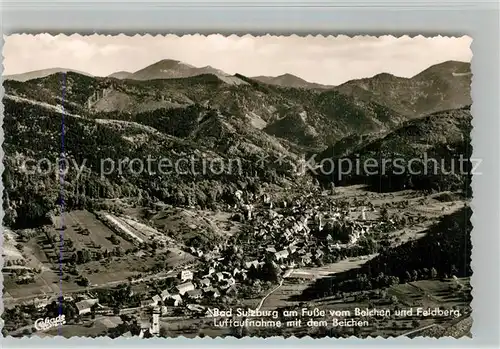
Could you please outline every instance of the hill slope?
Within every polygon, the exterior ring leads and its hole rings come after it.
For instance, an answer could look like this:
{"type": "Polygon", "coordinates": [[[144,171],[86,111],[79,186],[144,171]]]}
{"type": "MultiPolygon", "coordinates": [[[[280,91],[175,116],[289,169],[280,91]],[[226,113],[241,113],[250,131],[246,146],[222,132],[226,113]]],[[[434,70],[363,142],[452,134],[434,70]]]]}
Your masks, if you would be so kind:
{"type": "MultiPolygon", "coordinates": [[[[128,196],[142,196],[173,203],[208,205],[233,200],[232,194],[239,186],[251,187],[263,182],[276,183],[282,180],[294,181],[291,164],[307,153],[322,151],[332,144],[319,158],[355,157],[359,153],[361,159],[401,157],[406,161],[424,154],[449,161],[461,154],[470,156],[470,111],[468,107],[435,113],[421,118],[398,112],[375,95],[346,94],[338,90],[321,90],[273,86],[239,75],[232,77],[222,76],[220,72],[177,78],[141,80],[92,77],[72,72],[55,74],[23,82],[11,80],[5,81],[5,176],[11,176],[5,191],[10,200],[8,221],[39,220],[57,201],[59,183],[49,183],[46,178],[28,177],[21,173],[17,161],[18,157],[36,160],[49,155],[56,158],[60,152],[61,122],[63,109],[68,132],[65,137],[67,156],[77,162],[89,161],[90,171],[85,187],[92,188],[93,194],[82,200],[81,187],[74,184],[71,177],[67,178],[68,194],[67,204],[76,207],[95,204],[94,198],[115,198],[123,196],[124,186],[128,196]],[[183,156],[206,156],[228,162],[236,157],[242,161],[242,173],[217,176],[114,176],[100,177],[100,159],[143,158],[149,155],[178,159],[183,156]],[[271,161],[281,156],[286,158],[285,164],[277,166],[271,161]],[[268,166],[258,166],[258,159],[269,156],[268,166]],[[242,84],[234,84],[232,78],[237,79],[242,84]],[[41,187],[36,181],[45,183],[41,187]]],[[[343,176],[341,183],[362,182],[394,190],[410,183],[416,188],[459,189],[467,190],[469,176],[461,175],[390,176],[382,177],[363,174],[343,176]]],[[[165,76],[188,75],[199,70],[176,61],[162,61],[151,69],[142,72],[144,78],[165,69],[165,76]]],[[[459,71],[447,63],[422,72],[418,80],[440,81],[447,86],[457,77],[448,74],[459,71]],[[448,81],[440,77],[447,70],[448,81]]],[[[469,84],[456,85],[456,95],[468,94],[469,84]]],[[[446,100],[442,103],[434,104],[433,108],[459,102],[446,100]]],[[[421,93],[408,84],[408,95],[421,93]]],[[[444,95],[428,95],[428,100],[440,100],[444,95]]],[[[320,176],[321,181],[330,182],[333,175],[320,176]]]]}
{"type": "Polygon", "coordinates": [[[3,76],[3,80],[11,80],[23,82],[34,79],[37,79],[49,76],[57,73],[66,72],[74,72],[82,75],[91,76],[91,75],[80,71],[64,68],[51,68],[49,69],[37,70],[24,73],[8,75],[3,76]]]}
{"type": "Polygon", "coordinates": [[[130,78],[133,74],[133,73],[126,71],[120,71],[118,72],[113,73],[109,75],[108,76],[108,77],[120,79],[126,79],[130,78]]]}
{"type": "Polygon", "coordinates": [[[69,72],[66,77],[56,74],[24,83],[7,81],[5,85],[7,94],[44,102],[54,105],[60,104],[64,93],[66,109],[71,112],[92,117],[99,117],[100,113],[107,113],[106,118],[113,118],[112,113],[127,113],[131,115],[155,110],[185,108],[197,104],[206,108],[217,110],[226,115],[231,115],[242,122],[246,119],[250,121],[249,125],[299,147],[318,150],[325,147],[346,134],[392,128],[405,118],[379,104],[343,95],[336,91],[322,91],[276,87],[253,81],[240,75],[233,77],[224,77],[208,74],[176,79],[165,79],[141,81],[128,79],[120,80],[109,78],[93,78],[69,72]],[[243,82],[235,85],[233,78],[243,82]]]}
{"type": "Polygon", "coordinates": [[[135,115],[148,112],[184,108],[198,105],[207,110],[215,110],[240,125],[245,125],[247,134],[260,130],[275,138],[277,142],[299,153],[318,152],[347,136],[354,138],[367,134],[388,132],[407,120],[448,108],[461,108],[470,102],[470,75],[461,75],[467,68],[468,64],[457,62],[447,62],[430,68],[410,79],[397,78],[388,74],[381,74],[369,79],[352,81],[334,89],[309,89],[277,86],[263,83],[241,75],[230,76],[211,67],[197,68],[174,60],[163,60],[137,72],[124,79],[91,77],[71,72],[64,76],[60,73],[23,82],[9,80],[4,83],[7,94],[54,105],[61,105],[63,93],[65,106],[68,112],[92,118],[102,118],[133,119],[135,115]]]}
{"type": "Polygon", "coordinates": [[[472,245],[471,240],[472,225],[470,219],[473,211],[468,207],[464,207],[455,213],[446,216],[437,224],[430,228],[426,236],[383,251],[373,259],[369,261],[360,268],[337,274],[332,278],[319,279],[312,287],[306,290],[302,296],[305,299],[316,298],[343,292],[389,287],[393,282],[395,276],[399,282],[408,282],[423,279],[429,279],[439,277],[467,277],[472,275],[472,270],[470,266],[472,245]],[[431,269],[436,270],[436,275],[431,275],[431,269]]]}
{"type": "Polygon", "coordinates": [[[401,126],[392,131],[356,137],[352,136],[344,139],[325,150],[318,158],[318,162],[324,161],[328,163],[327,159],[332,159],[334,164],[339,164],[342,159],[346,159],[343,167],[337,168],[332,173],[325,167],[323,171],[318,170],[320,178],[327,182],[333,180],[342,183],[364,183],[373,185],[379,190],[400,190],[407,186],[419,189],[454,190],[462,190],[469,194],[470,186],[470,164],[467,160],[471,157],[472,150],[470,134],[472,129],[470,107],[434,113],[424,117],[408,121],[401,126]],[[351,166],[356,163],[361,163],[360,170],[349,170],[349,162],[351,166]],[[364,164],[372,163],[367,171],[364,164]]]}
{"type": "Polygon", "coordinates": [[[413,117],[438,111],[463,107],[472,103],[470,92],[471,77],[470,70],[470,63],[454,61],[448,61],[432,66],[411,78],[403,78],[385,73],[379,74],[374,77],[349,81],[335,88],[342,93],[377,102],[402,114],[413,117]]]}
{"type": "Polygon", "coordinates": [[[291,74],[285,74],[278,76],[274,77],[268,76],[258,76],[251,78],[260,82],[272,85],[275,85],[283,87],[303,88],[320,89],[324,89],[333,88],[333,86],[324,85],[316,83],[309,82],[303,79],[291,74]]]}
{"type": "MultiPolygon", "coordinates": [[[[65,157],[68,161],[68,171],[64,177],[64,204],[66,209],[95,209],[103,199],[134,198],[140,204],[159,201],[179,205],[199,205],[203,207],[226,202],[232,203],[236,189],[256,190],[263,181],[279,183],[274,171],[256,165],[254,159],[239,158],[239,166],[234,165],[230,156],[189,140],[169,135],[154,128],[133,121],[102,119],[90,119],[64,113],[64,145],[65,157]],[[127,158],[136,160],[143,164],[145,170],[141,171],[129,164],[120,169],[116,167],[119,161],[127,158]],[[224,171],[207,171],[203,161],[209,164],[213,162],[224,167],[224,171]],[[162,171],[160,159],[167,159],[172,166],[162,171]],[[82,164],[86,168],[79,174],[82,164]],[[149,159],[157,159],[147,165],[149,159]],[[194,159],[186,164],[186,159],[194,159]]],[[[60,206],[61,184],[57,176],[61,145],[62,114],[43,105],[4,98],[5,116],[4,120],[5,138],[4,147],[5,155],[3,179],[5,185],[4,198],[6,212],[5,221],[8,226],[35,224],[45,219],[48,213],[60,206]],[[45,168],[39,173],[28,175],[21,164],[31,166],[41,159],[53,160],[50,168],[45,168]]]]}

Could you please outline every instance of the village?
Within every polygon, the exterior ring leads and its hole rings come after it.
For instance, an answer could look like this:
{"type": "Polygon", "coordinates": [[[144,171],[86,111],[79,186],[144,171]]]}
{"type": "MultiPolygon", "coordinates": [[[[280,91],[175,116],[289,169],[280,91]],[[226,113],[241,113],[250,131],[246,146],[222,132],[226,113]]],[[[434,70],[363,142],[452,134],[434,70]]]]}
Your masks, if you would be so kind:
{"type": "MultiPolygon", "coordinates": [[[[265,194],[257,198],[240,190],[235,193],[235,205],[228,208],[232,213],[232,219],[240,224],[242,229],[211,249],[191,246],[179,246],[179,253],[194,257],[164,272],[138,277],[129,277],[128,281],[112,283],[107,285],[90,284],[64,295],[64,303],[74,304],[74,317],[66,321],[87,321],[91,323],[98,317],[107,321],[107,332],[119,327],[121,336],[160,336],[163,320],[171,318],[205,318],[210,316],[210,307],[216,306],[220,309],[229,309],[240,304],[244,298],[262,299],[255,309],[262,307],[265,297],[285,280],[310,280],[319,276],[306,272],[358,257],[358,265],[381,249],[405,238],[405,228],[429,223],[429,217],[417,213],[405,215],[404,210],[413,204],[421,204],[421,198],[405,199],[386,204],[357,195],[343,195],[340,189],[301,193],[291,199],[283,199],[282,195],[265,194]],[[122,301],[113,305],[107,299],[106,288],[123,295],[122,301]],[[122,316],[128,316],[130,321],[137,324],[137,330],[128,331],[122,320],[122,316]]],[[[172,239],[134,219],[102,212],[97,215],[104,225],[121,238],[131,243],[142,246],[153,243],[159,246],[168,246],[176,243],[172,239]]],[[[60,297],[54,295],[26,300],[22,304],[35,307],[40,315],[60,297]]],[[[439,211],[454,210],[458,204],[452,202],[441,205],[439,211]]]]}

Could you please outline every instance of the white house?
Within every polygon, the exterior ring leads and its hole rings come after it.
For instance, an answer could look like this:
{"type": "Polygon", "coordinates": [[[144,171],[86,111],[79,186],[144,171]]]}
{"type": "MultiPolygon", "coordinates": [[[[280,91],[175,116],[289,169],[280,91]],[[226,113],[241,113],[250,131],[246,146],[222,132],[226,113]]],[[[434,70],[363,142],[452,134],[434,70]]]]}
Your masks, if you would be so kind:
{"type": "Polygon", "coordinates": [[[311,260],[312,254],[309,252],[307,253],[301,257],[301,260],[303,264],[307,264],[311,263],[311,260]]]}
{"type": "Polygon", "coordinates": [[[211,285],[209,284],[211,284],[209,279],[207,278],[205,278],[201,280],[200,283],[201,285],[207,287],[211,285]]]}
{"type": "Polygon", "coordinates": [[[180,295],[184,295],[187,292],[195,289],[195,287],[191,282],[187,282],[176,286],[177,289],[180,295]]]}
{"type": "Polygon", "coordinates": [[[230,277],[230,278],[226,280],[227,286],[228,287],[230,287],[236,283],[235,279],[232,277],[230,277]]]}
{"type": "Polygon", "coordinates": [[[180,275],[179,275],[182,282],[183,282],[194,279],[193,278],[193,272],[188,270],[185,270],[181,271],[180,275]]]}
{"type": "Polygon", "coordinates": [[[141,303],[141,307],[146,308],[148,308],[156,305],[154,303],[152,300],[153,299],[148,299],[146,300],[142,300],[141,303]]]}
{"type": "Polygon", "coordinates": [[[275,257],[277,261],[284,259],[285,259],[289,256],[289,252],[286,250],[282,250],[280,251],[275,253],[275,257]]]}
{"type": "Polygon", "coordinates": [[[91,307],[96,304],[98,303],[98,299],[87,299],[76,303],[76,306],[80,315],[86,314],[91,312],[91,307]]]}
{"type": "Polygon", "coordinates": [[[266,252],[275,253],[277,252],[274,246],[269,246],[266,248],[266,252]]]}
{"type": "Polygon", "coordinates": [[[158,305],[159,302],[162,301],[162,297],[160,295],[156,295],[152,297],[152,304],[154,304],[154,306],[158,305]]]}
{"type": "Polygon", "coordinates": [[[49,303],[48,299],[41,299],[35,298],[32,303],[37,309],[41,309],[46,307],[49,303]]]}
{"type": "Polygon", "coordinates": [[[162,301],[166,299],[166,298],[170,296],[170,294],[168,290],[166,289],[161,292],[161,297],[162,301]]]}
{"type": "Polygon", "coordinates": [[[160,329],[160,314],[161,310],[159,308],[155,308],[153,311],[152,316],[152,321],[150,329],[150,333],[155,336],[159,335],[160,329]]]}
{"type": "Polygon", "coordinates": [[[219,272],[215,274],[216,277],[218,281],[220,281],[224,280],[224,274],[221,272],[219,272]]]}
{"type": "Polygon", "coordinates": [[[316,257],[319,258],[322,256],[323,256],[323,252],[322,250],[318,248],[315,252],[316,257]]]}
{"type": "Polygon", "coordinates": [[[165,303],[166,303],[175,307],[180,306],[178,305],[182,304],[182,299],[180,295],[178,294],[174,294],[176,295],[171,295],[167,298],[165,299],[165,303]]]}

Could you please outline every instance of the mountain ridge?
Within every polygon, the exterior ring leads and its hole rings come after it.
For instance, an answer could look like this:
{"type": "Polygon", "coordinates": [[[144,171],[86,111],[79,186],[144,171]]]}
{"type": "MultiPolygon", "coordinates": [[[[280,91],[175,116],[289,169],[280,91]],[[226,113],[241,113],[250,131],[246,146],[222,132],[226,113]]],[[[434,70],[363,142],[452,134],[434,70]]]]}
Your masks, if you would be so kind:
{"type": "Polygon", "coordinates": [[[259,76],[251,77],[251,79],[264,83],[284,87],[304,88],[319,89],[327,89],[332,88],[335,86],[321,84],[307,81],[295,75],[289,73],[285,73],[277,76],[259,76]]]}
{"type": "Polygon", "coordinates": [[[3,80],[12,80],[16,81],[25,82],[30,80],[35,79],[46,77],[51,75],[63,72],[72,72],[83,75],[88,76],[92,76],[91,74],[73,69],[55,67],[57,68],[53,68],[43,69],[22,73],[7,75],[3,75],[3,80]]]}
{"type": "MultiPolygon", "coordinates": [[[[430,67],[417,75],[416,80],[394,77],[388,74],[379,74],[372,79],[359,80],[331,89],[309,89],[277,86],[257,81],[239,74],[232,76],[210,73],[178,78],[148,80],[120,79],[105,77],[91,77],[72,72],[68,73],[66,77],[68,88],[65,93],[65,109],[72,113],[94,118],[101,113],[107,118],[113,118],[112,113],[133,115],[156,110],[185,108],[196,105],[215,110],[223,114],[249,121],[248,125],[307,151],[321,151],[345,137],[354,134],[370,134],[374,132],[387,131],[407,120],[443,110],[459,108],[470,104],[470,76],[453,76],[451,72],[458,71],[456,66],[468,67],[465,63],[445,62],[434,67],[430,67]],[[381,82],[388,79],[389,83],[381,82]]],[[[58,106],[62,103],[61,78],[57,73],[43,78],[22,82],[7,80],[4,84],[7,94],[58,106]]],[[[182,63],[172,60],[162,60],[153,67],[153,71],[175,69],[182,63]]],[[[192,66],[182,65],[179,71],[188,75],[192,73],[192,66]]]]}
{"type": "MultiPolygon", "coordinates": [[[[423,73],[432,67],[437,67],[449,65],[462,65],[462,69],[456,73],[470,73],[470,63],[459,61],[450,60],[432,65],[409,78],[401,77],[390,73],[384,72],[378,73],[371,77],[367,77],[358,79],[352,79],[336,86],[307,81],[291,73],[286,73],[276,76],[267,76],[263,75],[250,77],[250,79],[274,85],[289,87],[300,87],[301,83],[304,87],[315,88],[330,88],[339,87],[351,82],[375,78],[379,75],[385,75],[403,79],[412,79],[423,73]],[[290,79],[292,84],[297,84],[297,86],[288,86],[282,81],[290,79]]],[[[106,77],[115,77],[119,79],[126,78],[140,72],[139,79],[146,79],[144,71],[159,66],[164,65],[166,69],[171,69],[179,66],[185,70],[193,69],[196,75],[208,74],[231,76],[237,76],[238,74],[231,75],[209,65],[202,67],[196,67],[178,60],[168,59],[163,59],[133,72],[123,70],[111,73],[106,77]]],[[[17,74],[4,75],[4,79],[13,79],[13,77],[24,75],[29,75],[31,79],[39,78],[47,76],[42,72],[53,70],[51,74],[63,71],[71,71],[89,76],[95,76],[85,72],[67,68],[48,68],[40,70],[30,71],[17,74]]],[[[180,72],[178,77],[187,77],[195,75],[183,75],[180,72]]],[[[153,77],[154,80],[159,77],[153,77]]]]}
{"type": "Polygon", "coordinates": [[[472,77],[470,73],[470,63],[457,61],[446,61],[431,66],[427,68],[410,78],[399,77],[388,73],[379,73],[370,78],[366,78],[351,80],[335,88],[339,91],[366,100],[376,101],[406,116],[413,117],[423,114],[427,114],[442,110],[452,109],[471,104],[470,86],[472,77]]]}

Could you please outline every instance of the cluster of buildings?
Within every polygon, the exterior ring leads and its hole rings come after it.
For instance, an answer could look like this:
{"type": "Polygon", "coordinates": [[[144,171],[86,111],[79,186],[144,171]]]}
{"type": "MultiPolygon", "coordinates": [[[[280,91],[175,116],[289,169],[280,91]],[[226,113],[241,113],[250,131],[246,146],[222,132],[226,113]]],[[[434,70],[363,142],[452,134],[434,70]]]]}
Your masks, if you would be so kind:
{"type": "MultiPolygon", "coordinates": [[[[247,220],[251,221],[252,230],[244,235],[239,236],[235,242],[219,246],[204,256],[205,262],[196,270],[182,270],[178,275],[176,285],[142,302],[141,306],[149,309],[160,306],[177,306],[201,303],[210,303],[225,295],[233,295],[237,293],[237,285],[241,283],[252,283],[253,279],[259,278],[259,272],[267,261],[271,261],[283,270],[306,266],[315,266],[324,255],[356,243],[359,238],[369,230],[371,223],[362,220],[366,218],[363,210],[360,221],[349,218],[349,212],[327,203],[312,196],[304,197],[302,201],[286,202],[276,205],[265,195],[261,206],[245,203],[241,191],[235,194],[242,205],[238,207],[243,211],[247,220]],[[322,233],[325,238],[318,238],[322,233]]],[[[201,257],[203,253],[192,247],[192,253],[201,257]]]]}
{"type": "Polygon", "coordinates": [[[315,196],[305,196],[300,200],[292,202],[283,201],[276,206],[268,196],[264,195],[263,204],[259,209],[255,209],[253,205],[242,203],[241,208],[253,226],[252,239],[245,263],[246,268],[261,266],[269,258],[284,269],[302,266],[312,266],[325,254],[346,247],[355,245],[362,236],[369,232],[374,223],[366,219],[366,208],[362,209],[359,219],[352,219],[349,209],[340,208],[315,196]],[[257,248],[254,242],[258,243],[257,248]]]}
{"type": "Polygon", "coordinates": [[[237,281],[237,276],[227,272],[216,272],[214,267],[209,267],[208,272],[204,275],[204,271],[194,272],[190,270],[183,270],[178,274],[177,283],[173,288],[165,289],[161,293],[153,295],[150,299],[145,300],[141,302],[141,307],[146,308],[152,308],[160,306],[170,306],[175,307],[198,302],[203,299],[210,300],[215,300],[225,294],[230,294],[235,291],[234,286],[237,281]]]}

